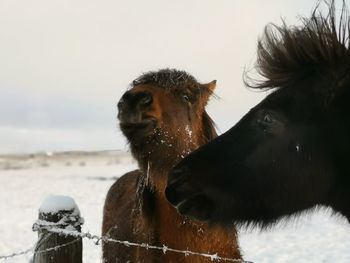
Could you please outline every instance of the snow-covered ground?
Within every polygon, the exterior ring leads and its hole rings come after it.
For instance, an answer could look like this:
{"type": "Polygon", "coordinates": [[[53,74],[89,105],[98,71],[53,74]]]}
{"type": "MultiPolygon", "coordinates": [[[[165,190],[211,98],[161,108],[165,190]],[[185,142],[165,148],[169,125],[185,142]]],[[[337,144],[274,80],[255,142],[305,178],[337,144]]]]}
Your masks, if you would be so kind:
{"type": "MultiPolygon", "coordinates": [[[[86,219],[82,231],[100,234],[104,198],[109,187],[116,178],[135,168],[136,164],[127,153],[116,152],[112,153],[104,152],[100,153],[77,153],[30,155],[14,157],[10,156],[0,156],[0,183],[1,187],[0,196],[0,256],[10,254],[24,250],[33,246],[36,240],[36,234],[31,231],[32,224],[37,218],[38,210],[43,200],[50,194],[58,194],[72,196],[80,208],[81,215],[86,219]]],[[[258,230],[248,231],[240,231],[239,237],[242,250],[246,260],[257,262],[275,262],[279,263],[288,262],[308,263],[333,262],[343,263],[350,262],[350,227],[345,220],[339,217],[331,217],[330,212],[320,211],[303,217],[291,222],[285,222],[268,231],[262,232],[258,230]]],[[[99,263],[101,247],[94,244],[89,240],[84,240],[84,263],[99,263]]],[[[23,262],[27,263],[32,255],[28,254],[7,260],[4,262],[23,262]]]]}

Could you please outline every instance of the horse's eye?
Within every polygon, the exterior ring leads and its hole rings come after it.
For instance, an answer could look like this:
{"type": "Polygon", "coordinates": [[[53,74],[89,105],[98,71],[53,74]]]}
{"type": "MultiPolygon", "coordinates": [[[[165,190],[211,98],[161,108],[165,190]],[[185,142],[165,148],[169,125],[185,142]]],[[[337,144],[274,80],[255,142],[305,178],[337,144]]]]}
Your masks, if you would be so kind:
{"type": "Polygon", "coordinates": [[[190,99],[188,95],[184,94],[183,97],[183,98],[186,102],[190,102],[190,99]]]}
{"type": "Polygon", "coordinates": [[[269,114],[265,114],[264,118],[263,116],[263,121],[266,123],[273,123],[274,121],[273,117],[269,114]]]}
{"type": "Polygon", "coordinates": [[[263,125],[265,126],[269,126],[274,124],[275,122],[275,118],[269,113],[265,113],[262,117],[258,119],[258,123],[263,125]]]}

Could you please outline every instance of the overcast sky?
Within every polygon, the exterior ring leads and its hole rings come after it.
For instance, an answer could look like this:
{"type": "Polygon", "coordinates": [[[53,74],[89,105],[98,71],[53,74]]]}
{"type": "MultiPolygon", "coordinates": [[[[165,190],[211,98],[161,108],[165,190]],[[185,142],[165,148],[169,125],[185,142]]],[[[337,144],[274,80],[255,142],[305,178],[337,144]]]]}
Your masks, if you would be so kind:
{"type": "Polygon", "coordinates": [[[246,112],[266,95],[246,89],[241,81],[244,68],[253,66],[257,40],[265,25],[270,22],[280,23],[282,17],[290,23],[296,23],[298,15],[309,15],[314,4],[314,0],[217,0],[149,0],[145,1],[95,0],[2,0],[0,4],[0,153],[43,151],[77,150],[126,149],[126,143],[117,125],[116,104],[130,82],[143,72],[168,67],[186,70],[201,82],[218,81],[216,92],[220,99],[211,101],[208,111],[223,132],[233,125],[246,112]]]}

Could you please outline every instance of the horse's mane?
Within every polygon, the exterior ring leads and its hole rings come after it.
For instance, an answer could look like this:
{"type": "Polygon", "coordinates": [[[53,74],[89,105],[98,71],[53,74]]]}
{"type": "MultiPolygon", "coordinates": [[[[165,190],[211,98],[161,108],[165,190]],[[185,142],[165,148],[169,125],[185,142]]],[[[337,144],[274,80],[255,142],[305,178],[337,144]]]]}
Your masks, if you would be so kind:
{"type": "Polygon", "coordinates": [[[206,143],[210,142],[211,140],[217,137],[217,135],[214,122],[211,118],[206,111],[204,111],[202,119],[203,121],[203,137],[206,143]]]}
{"type": "Polygon", "coordinates": [[[256,65],[256,71],[264,80],[256,80],[246,75],[245,82],[248,87],[259,89],[266,89],[281,88],[285,87],[289,84],[298,80],[316,76],[324,76],[331,77],[331,80],[337,87],[349,84],[350,62],[349,37],[350,33],[350,22],[345,2],[343,1],[339,22],[336,21],[335,8],[334,0],[324,2],[328,5],[328,13],[323,16],[319,1],[309,18],[301,17],[302,26],[287,26],[284,20],[281,26],[271,24],[265,27],[264,33],[258,44],[258,55],[256,65]]]}
{"type": "MultiPolygon", "coordinates": [[[[194,77],[185,71],[174,69],[167,69],[169,68],[156,71],[151,71],[144,73],[133,81],[130,85],[132,87],[143,84],[148,84],[155,85],[161,88],[168,90],[174,90],[189,89],[195,93],[201,92],[205,87],[198,82],[195,77],[194,77]]],[[[215,124],[206,111],[204,111],[202,116],[203,126],[203,137],[206,142],[208,142],[217,136],[215,128],[215,124]]]]}

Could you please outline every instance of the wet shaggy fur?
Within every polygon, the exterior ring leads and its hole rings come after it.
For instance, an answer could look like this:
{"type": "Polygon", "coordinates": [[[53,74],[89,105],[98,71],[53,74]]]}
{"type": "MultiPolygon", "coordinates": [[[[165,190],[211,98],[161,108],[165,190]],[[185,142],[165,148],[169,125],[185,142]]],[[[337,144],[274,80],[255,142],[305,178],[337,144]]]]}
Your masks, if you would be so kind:
{"type": "MultiPolygon", "coordinates": [[[[219,226],[210,227],[207,223],[192,220],[177,213],[176,209],[169,204],[164,195],[168,172],[173,166],[191,151],[217,137],[213,122],[205,111],[206,104],[215,86],[215,81],[208,84],[200,84],[186,72],[168,69],[156,72],[150,72],[143,75],[134,81],[130,89],[122,97],[119,103],[119,116],[121,130],[129,142],[131,151],[139,166],[139,170],[125,174],[113,184],[108,193],[105,201],[102,233],[116,239],[161,246],[165,245],[172,248],[212,254],[218,253],[219,256],[241,260],[235,228],[229,230],[219,226]]],[[[179,254],[171,252],[165,254],[161,251],[130,247],[126,247],[113,243],[103,242],[103,257],[105,262],[206,262],[211,263],[210,259],[197,256],[179,254]]]]}
{"type": "Polygon", "coordinates": [[[167,191],[168,199],[182,214],[198,218],[197,214],[208,212],[206,220],[225,224],[270,226],[284,217],[293,217],[301,212],[321,206],[330,207],[350,220],[350,157],[348,153],[350,148],[350,55],[349,44],[350,22],[345,2],[337,22],[334,1],[327,1],[328,13],[323,14],[319,4],[308,18],[303,18],[301,26],[288,26],[283,22],[281,26],[269,25],[258,45],[258,55],[256,70],[262,77],[262,81],[245,78],[248,86],[258,89],[268,89],[272,91],[267,97],[252,109],[233,127],[227,132],[193,152],[175,166],[170,175],[167,191]],[[196,200],[190,197],[196,194],[196,200]]]}
{"type": "Polygon", "coordinates": [[[133,87],[143,84],[152,84],[165,89],[174,89],[178,88],[180,89],[189,88],[192,90],[200,90],[200,83],[191,75],[184,71],[173,69],[163,69],[158,71],[151,71],[143,74],[133,81],[130,86],[133,87]]]}

